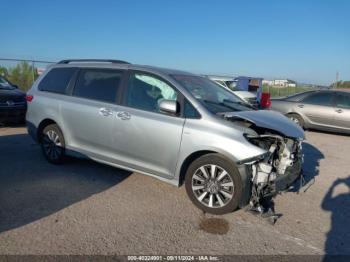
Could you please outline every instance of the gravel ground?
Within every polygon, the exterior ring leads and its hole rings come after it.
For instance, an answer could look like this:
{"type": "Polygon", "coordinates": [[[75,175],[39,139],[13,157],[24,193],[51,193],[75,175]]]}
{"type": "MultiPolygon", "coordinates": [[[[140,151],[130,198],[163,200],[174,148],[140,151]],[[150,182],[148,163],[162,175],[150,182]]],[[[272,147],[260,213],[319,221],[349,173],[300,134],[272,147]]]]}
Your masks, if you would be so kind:
{"type": "Polygon", "coordinates": [[[282,215],[275,225],[271,225],[264,219],[242,210],[222,216],[214,216],[206,214],[195,208],[187,197],[184,187],[178,188],[149,177],[99,164],[89,160],[70,159],[65,165],[55,166],[46,162],[39,148],[27,134],[25,128],[4,128],[0,129],[0,254],[136,254],[140,255],[191,254],[262,254],[350,254],[350,228],[347,222],[350,214],[350,137],[325,133],[307,132],[307,140],[304,145],[305,157],[304,169],[308,183],[299,194],[295,192],[288,192],[278,196],[275,200],[276,211],[282,215]]]}

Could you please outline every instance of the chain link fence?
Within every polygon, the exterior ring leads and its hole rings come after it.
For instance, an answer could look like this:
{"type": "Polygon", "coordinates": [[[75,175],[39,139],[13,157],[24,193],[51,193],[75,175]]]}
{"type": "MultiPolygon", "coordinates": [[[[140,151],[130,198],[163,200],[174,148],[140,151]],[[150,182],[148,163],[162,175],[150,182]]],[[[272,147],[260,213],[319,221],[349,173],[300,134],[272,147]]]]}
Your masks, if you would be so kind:
{"type": "Polygon", "coordinates": [[[313,86],[309,86],[303,85],[291,87],[291,86],[284,87],[280,87],[268,86],[264,85],[263,88],[263,92],[271,93],[270,94],[270,96],[273,97],[282,97],[292,95],[298,93],[304,92],[306,91],[310,91],[318,89],[326,88],[328,87],[313,86]]]}
{"type": "Polygon", "coordinates": [[[43,73],[48,65],[55,63],[56,62],[50,61],[38,60],[22,59],[0,58],[0,76],[4,78],[13,84],[18,86],[21,90],[26,91],[30,88],[39,75],[43,73]]]}
{"type": "MultiPolygon", "coordinates": [[[[47,67],[47,66],[57,62],[51,61],[40,60],[22,59],[4,58],[0,58],[0,76],[6,79],[13,84],[18,86],[21,90],[26,91],[30,88],[39,75],[43,73],[47,67]]],[[[263,92],[267,92],[270,93],[271,97],[277,97],[286,96],[297,93],[301,92],[323,88],[329,88],[329,87],[298,85],[294,87],[276,87],[263,85],[263,92]]]]}

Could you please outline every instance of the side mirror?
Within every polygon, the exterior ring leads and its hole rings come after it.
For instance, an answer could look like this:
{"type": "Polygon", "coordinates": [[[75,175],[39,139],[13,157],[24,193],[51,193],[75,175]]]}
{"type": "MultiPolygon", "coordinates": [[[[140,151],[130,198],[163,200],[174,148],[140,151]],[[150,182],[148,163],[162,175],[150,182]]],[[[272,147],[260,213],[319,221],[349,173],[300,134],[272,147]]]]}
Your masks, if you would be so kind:
{"type": "Polygon", "coordinates": [[[159,107],[160,111],[165,113],[172,114],[176,114],[178,110],[178,106],[177,101],[171,100],[162,100],[161,102],[160,100],[159,107]]]}
{"type": "Polygon", "coordinates": [[[18,85],[13,85],[14,88],[19,89],[18,85]]]}

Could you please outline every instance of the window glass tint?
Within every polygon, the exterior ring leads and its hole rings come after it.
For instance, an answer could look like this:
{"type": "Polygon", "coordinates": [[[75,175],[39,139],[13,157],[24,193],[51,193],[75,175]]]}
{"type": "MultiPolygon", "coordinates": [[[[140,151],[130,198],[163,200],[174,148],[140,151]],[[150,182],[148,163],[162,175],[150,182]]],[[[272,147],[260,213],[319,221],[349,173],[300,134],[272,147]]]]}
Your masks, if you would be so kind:
{"type": "Polygon", "coordinates": [[[304,104],[305,103],[317,105],[326,106],[332,106],[333,104],[332,99],[333,101],[333,93],[329,92],[323,93],[325,92],[322,92],[318,93],[312,94],[303,99],[304,104]]]}
{"type": "Polygon", "coordinates": [[[79,73],[79,77],[73,92],[74,97],[75,96],[112,103],[115,103],[118,89],[120,85],[123,73],[120,71],[105,69],[84,69],[79,73]]]}
{"type": "Polygon", "coordinates": [[[3,89],[12,90],[16,88],[14,87],[7,81],[1,77],[0,78],[0,89],[3,89]]]}
{"type": "Polygon", "coordinates": [[[185,100],[184,105],[184,117],[187,118],[200,118],[200,114],[198,112],[188,100],[185,100]]]}
{"type": "Polygon", "coordinates": [[[177,101],[177,92],[169,85],[165,82],[155,77],[149,75],[136,73],[131,75],[129,79],[126,97],[126,105],[132,107],[149,111],[156,112],[160,112],[159,108],[159,104],[163,99],[177,101]]]}
{"type": "Polygon", "coordinates": [[[337,99],[337,107],[348,108],[350,109],[350,94],[338,94],[337,99]]]}
{"type": "Polygon", "coordinates": [[[299,101],[304,98],[304,97],[309,95],[315,92],[313,91],[307,91],[305,92],[299,93],[291,95],[286,97],[286,100],[291,101],[299,101]]]}
{"type": "Polygon", "coordinates": [[[64,94],[70,80],[72,76],[77,69],[75,68],[55,68],[51,70],[47,73],[47,74],[42,80],[39,84],[38,88],[42,91],[46,91],[56,93],[64,94]]]}
{"type": "Polygon", "coordinates": [[[200,102],[210,111],[215,114],[220,112],[243,111],[251,110],[251,108],[244,105],[244,101],[243,101],[237,96],[232,92],[221,86],[215,82],[208,79],[204,77],[192,75],[173,75],[171,76],[185,88],[200,102]]]}

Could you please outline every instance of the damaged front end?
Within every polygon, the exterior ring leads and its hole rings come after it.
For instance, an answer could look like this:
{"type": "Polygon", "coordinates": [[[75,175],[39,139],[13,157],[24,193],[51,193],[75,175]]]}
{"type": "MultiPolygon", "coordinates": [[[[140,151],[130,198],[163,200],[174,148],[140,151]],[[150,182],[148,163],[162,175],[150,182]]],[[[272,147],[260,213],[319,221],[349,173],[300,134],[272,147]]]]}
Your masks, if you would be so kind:
{"type": "Polygon", "coordinates": [[[249,163],[244,163],[250,171],[251,177],[251,198],[249,203],[251,207],[259,211],[263,211],[263,201],[274,196],[279,192],[283,191],[289,188],[295,181],[301,177],[302,173],[302,163],[303,159],[302,150],[302,141],[295,139],[283,137],[278,135],[268,134],[254,136],[248,135],[245,137],[253,144],[267,150],[264,159],[253,161],[249,163]]]}
{"type": "Polygon", "coordinates": [[[249,198],[246,197],[241,206],[249,204],[252,209],[262,213],[266,211],[264,204],[278,193],[287,189],[297,180],[302,178],[302,164],[303,160],[302,147],[302,142],[304,139],[304,132],[292,122],[282,115],[274,112],[262,111],[255,111],[241,114],[242,112],[226,114],[223,115],[224,119],[245,127],[251,131],[244,135],[246,139],[253,145],[266,150],[265,154],[250,159],[246,159],[238,162],[239,167],[244,169],[247,177],[247,182],[250,190],[249,198]]]}

